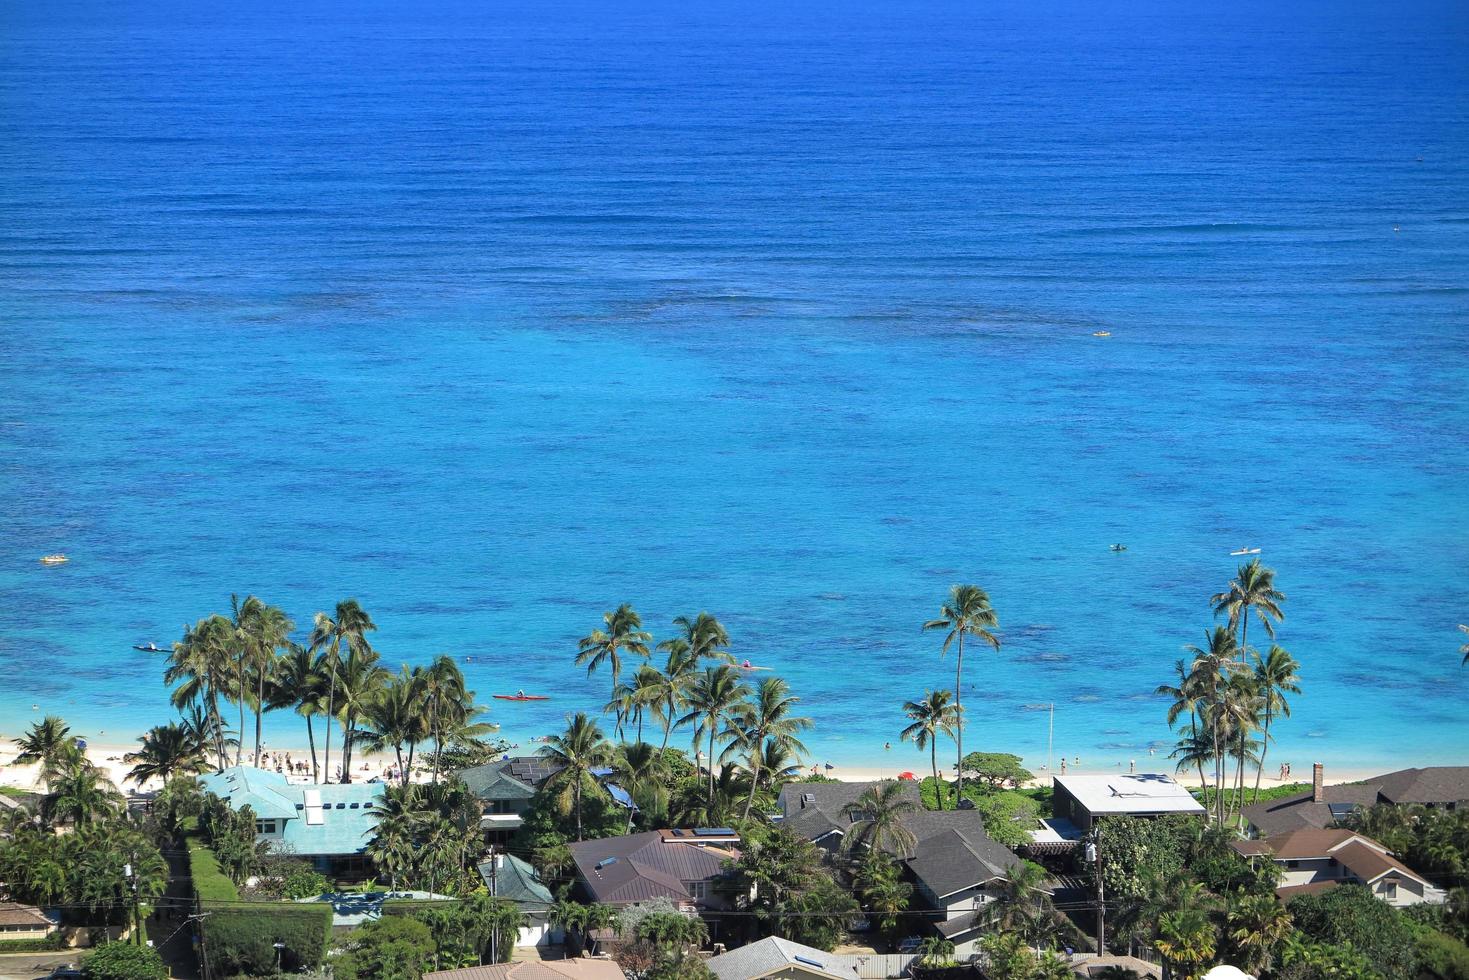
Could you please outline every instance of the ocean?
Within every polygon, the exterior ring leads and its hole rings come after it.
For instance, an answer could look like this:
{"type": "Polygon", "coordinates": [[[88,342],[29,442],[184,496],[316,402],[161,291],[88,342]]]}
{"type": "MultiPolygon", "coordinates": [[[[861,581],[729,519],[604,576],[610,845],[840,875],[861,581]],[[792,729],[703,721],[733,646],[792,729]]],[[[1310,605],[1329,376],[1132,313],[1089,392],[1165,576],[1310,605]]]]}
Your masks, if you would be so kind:
{"type": "MultiPolygon", "coordinates": [[[[1082,769],[1161,766],[1171,742],[1154,689],[1213,622],[1207,599],[1233,576],[1236,547],[1259,547],[1288,597],[1277,640],[1302,662],[1303,687],[1269,761],[1367,768],[1467,760],[1469,728],[1456,625],[1469,619],[1469,8],[1453,3],[901,2],[285,2],[22,0],[0,8],[0,730],[9,737],[48,711],[99,742],[122,741],[170,717],[158,656],[133,651],[250,592],[286,608],[298,623],[352,595],[377,619],[376,644],[393,667],[453,653],[480,696],[523,689],[555,696],[541,705],[495,703],[490,717],[520,743],[605,700],[609,681],[572,666],[577,640],[624,601],[663,639],[675,615],[711,611],[728,625],[737,656],[774,668],[803,700],[813,763],[926,766],[900,739],[903,701],[954,681],[937,635],[920,631],[955,582],[984,585],[999,612],[1003,647],[966,658],[967,748],[1079,759],[1082,769]]],[[[304,744],[298,718],[268,716],[268,742],[304,744]]]]}

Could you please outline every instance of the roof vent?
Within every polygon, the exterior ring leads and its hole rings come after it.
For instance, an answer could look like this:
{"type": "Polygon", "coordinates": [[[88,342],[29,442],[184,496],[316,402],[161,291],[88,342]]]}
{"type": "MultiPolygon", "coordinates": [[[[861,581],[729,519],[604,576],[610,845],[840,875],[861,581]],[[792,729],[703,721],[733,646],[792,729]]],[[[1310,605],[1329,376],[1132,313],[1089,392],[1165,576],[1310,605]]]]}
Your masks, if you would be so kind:
{"type": "Polygon", "coordinates": [[[802,794],[801,799],[801,804],[803,809],[809,805],[814,805],[816,801],[816,797],[814,793],[807,792],[802,794]]]}
{"type": "Polygon", "coordinates": [[[797,955],[793,958],[797,962],[825,970],[825,965],[823,962],[797,955]]]}
{"type": "Polygon", "coordinates": [[[599,871],[618,862],[618,857],[610,857],[598,862],[595,866],[595,870],[599,871]]]}

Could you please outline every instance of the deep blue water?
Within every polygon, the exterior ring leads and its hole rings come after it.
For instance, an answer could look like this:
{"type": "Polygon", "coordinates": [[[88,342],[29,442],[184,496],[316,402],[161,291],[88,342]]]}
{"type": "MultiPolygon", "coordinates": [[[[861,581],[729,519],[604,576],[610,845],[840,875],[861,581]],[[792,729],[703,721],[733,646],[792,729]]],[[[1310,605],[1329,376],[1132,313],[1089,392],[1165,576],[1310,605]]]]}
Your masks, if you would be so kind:
{"type": "Polygon", "coordinates": [[[379,621],[378,645],[391,662],[461,654],[477,690],[554,692],[549,705],[497,707],[493,715],[515,737],[547,731],[568,709],[601,705],[607,684],[570,667],[576,641],[615,603],[632,601],[660,636],[674,615],[710,609],[729,624],[739,655],[780,668],[818,721],[816,757],[858,762],[898,735],[901,701],[953,680],[934,635],[918,631],[954,581],[986,585],[1001,615],[1004,649],[972,659],[970,743],[1045,758],[1046,714],[1025,707],[1055,701],[1056,749],[1092,767],[1124,763],[1167,737],[1152,690],[1211,622],[1206,601],[1233,573],[1232,547],[1260,545],[1289,597],[1279,640],[1303,662],[1306,693],[1279,732],[1278,761],[1364,766],[1465,759],[1469,738],[1455,624],[1469,619],[1469,18],[1460,4],[828,3],[115,2],[18,0],[0,13],[0,732],[57,710],[87,733],[132,734],[167,715],[158,659],[130,651],[253,590],[305,622],[338,599],[356,595],[379,621]],[[74,556],[59,569],[35,562],[51,550],[74,556]]]}

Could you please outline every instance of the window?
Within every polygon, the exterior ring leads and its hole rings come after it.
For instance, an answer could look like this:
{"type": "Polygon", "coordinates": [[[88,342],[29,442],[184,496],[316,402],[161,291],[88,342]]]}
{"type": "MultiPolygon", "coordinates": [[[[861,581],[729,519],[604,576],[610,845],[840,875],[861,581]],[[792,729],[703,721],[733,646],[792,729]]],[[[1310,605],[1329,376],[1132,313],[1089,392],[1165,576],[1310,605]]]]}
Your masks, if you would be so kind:
{"type": "Polygon", "coordinates": [[[273,819],[269,820],[256,820],[256,830],[257,834],[273,834],[277,832],[277,822],[273,819]]]}
{"type": "Polygon", "coordinates": [[[1285,862],[1287,868],[1294,869],[1298,867],[1298,861],[1294,860],[1289,860],[1285,862]]]}
{"type": "Polygon", "coordinates": [[[684,884],[691,897],[697,900],[703,900],[708,898],[708,882],[703,880],[696,881],[686,881],[684,884]]]}
{"type": "Polygon", "coordinates": [[[1397,898],[1397,882],[1390,880],[1384,882],[1379,886],[1379,891],[1382,897],[1389,900],[1397,898]]]}

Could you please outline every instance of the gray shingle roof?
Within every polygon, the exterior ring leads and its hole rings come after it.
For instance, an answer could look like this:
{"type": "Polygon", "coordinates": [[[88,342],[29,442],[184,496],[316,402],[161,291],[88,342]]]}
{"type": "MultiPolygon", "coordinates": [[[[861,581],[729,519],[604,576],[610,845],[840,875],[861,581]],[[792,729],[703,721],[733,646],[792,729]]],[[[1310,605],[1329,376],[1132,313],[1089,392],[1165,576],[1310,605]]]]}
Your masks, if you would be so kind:
{"type": "Polygon", "coordinates": [[[858,974],[855,968],[843,958],[778,937],[769,937],[709,959],[705,964],[719,980],[753,980],[777,971],[791,968],[836,980],[856,980],[858,974]]]}
{"type": "Polygon", "coordinates": [[[911,873],[939,898],[1004,877],[1009,869],[1020,864],[1020,859],[1007,848],[986,836],[981,827],[976,830],[949,829],[921,838],[912,857],[906,863],[911,873]]]}
{"type": "Polygon", "coordinates": [[[1407,769],[1387,774],[1372,781],[1379,784],[1379,795],[1384,801],[1399,804],[1440,804],[1469,802],[1469,766],[1444,766],[1407,769]]]}
{"type": "Polygon", "coordinates": [[[975,909],[954,918],[941,922],[935,923],[935,928],[943,937],[952,941],[957,937],[980,928],[983,922],[983,910],[975,909]]]}
{"type": "Polygon", "coordinates": [[[737,856],[737,852],[718,847],[697,845],[675,840],[666,840],[656,831],[570,844],[579,876],[596,902],[626,904],[663,896],[680,903],[692,900],[684,881],[709,881],[722,876],[724,862],[737,856]]]}
{"type": "MultiPolygon", "coordinates": [[[[834,782],[830,783],[791,783],[783,787],[778,799],[783,815],[783,826],[811,840],[818,840],[835,830],[845,833],[855,821],[841,812],[844,807],[856,801],[869,789],[880,784],[876,782],[834,782]]],[[[921,800],[917,784],[904,782],[904,797],[921,806],[921,800]]]]}
{"type": "Polygon", "coordinates": [[[474,795],[481,800],[529,800],[536,790],[556,769],[538,758],[520,757],[495,762],[460,771],[458,775],[474,795]]]}
{"type": "Polygon", "coordinates": [[[1469,766],[1427,767],[1400,770],[1354,784],[1328,785],[1323,787],[1324,803],[1315,803],[1310,790],[1279,799],[1255,804],[1245,808],[1244,815],[1260,835],[1271,836],[1300,829],[1331,827],[1335,820],[1329,804],[1369,807],[1381,802],[1400,804],[1444,804],[1469,802],[1469,766]]]}

